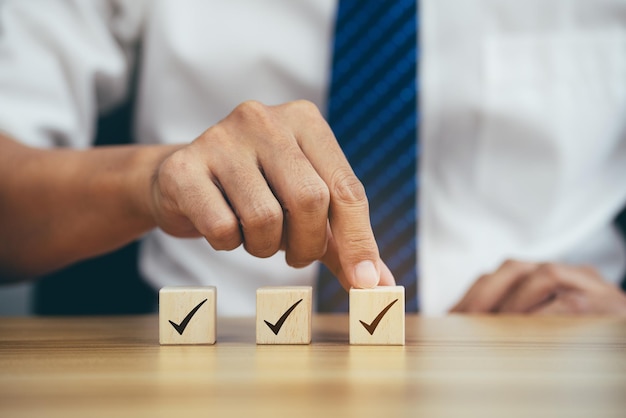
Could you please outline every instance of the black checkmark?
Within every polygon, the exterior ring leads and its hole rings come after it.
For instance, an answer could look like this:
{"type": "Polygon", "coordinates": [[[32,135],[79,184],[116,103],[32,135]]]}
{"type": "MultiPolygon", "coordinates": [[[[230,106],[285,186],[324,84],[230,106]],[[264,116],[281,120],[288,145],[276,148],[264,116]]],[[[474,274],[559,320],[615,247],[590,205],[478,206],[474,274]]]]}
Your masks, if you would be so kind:
{"type": "Polygon", "coordinates": [[[369,333],[371,336],[374,333],[378,325],[382,319],[383,317],[387,312],[398,300],[399,299],[395,299],[381,311],[371,324],[367,324],[361,320],[359,321],[365,328],[369,333]]]}
{"type": "Polygon", "coordinates": [[[173,322],[173,321],[169,320],[169,322],[175,329],[179,334],[180,335],[182,335],[185,329],[190,321],[194,315],[198,310],[207,300],[208,299],[205,299],[192,309],[183,320],[180,324],[180,325],[173,322]]]}
{"type": "Polygon", "coordinates": [[[292,311],[295,309],[298,304],[302,302],[303,299],[300,299],[289,308],[280,318],[276,323],[277,324],[272,324],[266,320],[263,320],[272,331],[277,336],[283,324],[292,311]]]}

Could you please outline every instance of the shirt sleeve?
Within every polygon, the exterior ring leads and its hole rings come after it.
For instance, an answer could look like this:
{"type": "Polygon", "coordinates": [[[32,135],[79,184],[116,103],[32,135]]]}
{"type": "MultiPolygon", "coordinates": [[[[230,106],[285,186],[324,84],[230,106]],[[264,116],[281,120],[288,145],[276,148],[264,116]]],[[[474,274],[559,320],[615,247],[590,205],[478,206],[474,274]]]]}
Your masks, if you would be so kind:
{"type": "Polygon", "coordinates": [[[89,146],[93,141],[97,116],[125,99],[133,60],[131,52],[138,39],[140,20],[137,12],[128,14],[129,6],[120,1],[90,0],[0,0],[0,130],[17,140],[33,146],[44,147],[67,146],[82,148],[89,146]]]}

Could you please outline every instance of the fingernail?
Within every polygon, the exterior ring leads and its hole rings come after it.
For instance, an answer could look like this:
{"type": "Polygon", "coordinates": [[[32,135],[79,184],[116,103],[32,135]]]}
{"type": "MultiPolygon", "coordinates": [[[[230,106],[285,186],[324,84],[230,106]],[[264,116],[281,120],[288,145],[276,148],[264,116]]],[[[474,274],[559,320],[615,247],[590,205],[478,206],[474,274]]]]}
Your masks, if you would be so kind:
{"type": "Polygon", "coordinates": [[[378,284],[379,280],[379,275],[372,261],[363,261],[356,265],[355,270],[354,285],[358,288],[373,288],[378,284]]]}

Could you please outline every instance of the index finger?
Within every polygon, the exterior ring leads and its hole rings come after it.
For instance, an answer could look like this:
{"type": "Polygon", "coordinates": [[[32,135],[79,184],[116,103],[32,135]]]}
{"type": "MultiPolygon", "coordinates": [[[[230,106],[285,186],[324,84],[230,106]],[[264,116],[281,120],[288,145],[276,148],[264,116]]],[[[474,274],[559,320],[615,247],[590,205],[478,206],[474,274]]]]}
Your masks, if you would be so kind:
{"type": "Polygon", "coordinates": [[[354,173],[328,125],[314,104],[307,102],[295,102],[292,114],[291,126],[301,148],[319,175],[328,187],[330,194],[329,212],[328,217],[335,245],[329,247],[329,252],[336,251],[336,254],[326,254],[326,258],[338,257],[341,273],[350,285],[359,288],[371,288],[379,283],[381,272],[381,260],[370,222],[368,202],[364,187],[354,173]]]}

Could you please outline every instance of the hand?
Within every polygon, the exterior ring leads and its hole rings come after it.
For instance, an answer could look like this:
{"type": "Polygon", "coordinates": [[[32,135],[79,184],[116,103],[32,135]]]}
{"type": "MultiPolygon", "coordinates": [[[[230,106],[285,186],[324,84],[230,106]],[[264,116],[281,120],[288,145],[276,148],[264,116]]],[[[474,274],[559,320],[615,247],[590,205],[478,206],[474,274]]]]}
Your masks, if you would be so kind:
{"type": "Polygon", "coordinates": [[[231,250],[242,244],[250,254],[260,257],[269,257],[281,249],[285,250],[287,264],[302,268],[316,260],[322,260],[339,279],[344,287],[372,287],[378,284],[394,284],[394,278],[380,258],[369,220],[368,203],[363,186],[354,174],[329,127],[314,104],[303,100],[276,106],[268,106],[252,101],[241,104],[223,120],[205,132],[191,144],[178,150],[160,164],[153,179],[150,207],[157,224],[167,233],[181,237],[204,236],[216,250],[231,250]]]}
{"type": "Polygon", "coordinates": [[[505,261],[495,272],[480,277],[451,311],[455,313],[517,313],[548,315],[555,314],[575,314],[626,315],[626,294],[615,286],[607,282],[592,268],[549,263],[543,264],[515,261],[505,261]]]}

